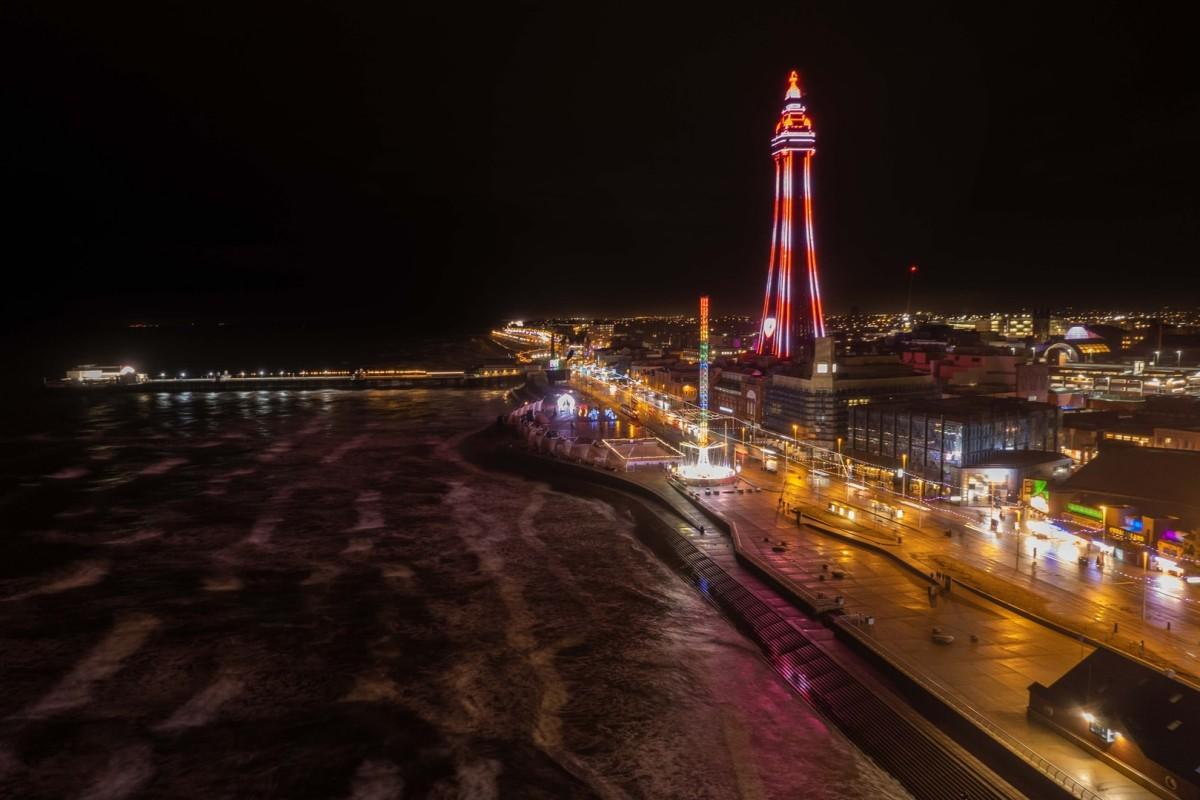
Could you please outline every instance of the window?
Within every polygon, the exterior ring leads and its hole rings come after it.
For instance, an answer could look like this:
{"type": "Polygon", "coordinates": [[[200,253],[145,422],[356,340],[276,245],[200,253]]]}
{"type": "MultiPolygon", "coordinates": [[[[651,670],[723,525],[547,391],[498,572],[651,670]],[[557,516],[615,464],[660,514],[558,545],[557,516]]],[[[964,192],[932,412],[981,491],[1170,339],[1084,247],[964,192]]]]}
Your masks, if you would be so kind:
{"type": "Polygon", "coordinates": [[[1180,727],[1183,721],[1177,719],[1174,720],[1166,726],[1169,731],[1174,731],[1180,727]]]}

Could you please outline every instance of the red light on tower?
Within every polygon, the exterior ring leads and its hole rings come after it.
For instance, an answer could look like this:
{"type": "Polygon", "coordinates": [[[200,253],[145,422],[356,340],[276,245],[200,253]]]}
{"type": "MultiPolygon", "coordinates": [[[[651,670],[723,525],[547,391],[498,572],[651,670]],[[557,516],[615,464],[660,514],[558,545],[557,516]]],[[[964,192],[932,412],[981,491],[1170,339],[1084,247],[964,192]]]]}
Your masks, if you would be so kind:
{"type": "Polygon", "coordinates": [[[918,272],[918,268],[917,265],[913,264],[909,266],[909,271],[910,275],[914,275],[918,272]]]}
{"type": "Polygon", "coordinates": [[[810,337],[825,337],[825,328],[815,250],[811,180],[812,157],[815,152],[815,133],[802,96],[797,71],[791,71],[785,97],[785,104],[770,145],[775,165],[775,197],[767,283],[756,351],[780,358],[790,358],[793,333],[810,337]],[[809,313],[793,323],[792,288],[793,247],[803,249],[807,283],[801,300],[807,300],[809,313]],[[799,233],[802,238],[796,243],[794,233],[799,233]]]}

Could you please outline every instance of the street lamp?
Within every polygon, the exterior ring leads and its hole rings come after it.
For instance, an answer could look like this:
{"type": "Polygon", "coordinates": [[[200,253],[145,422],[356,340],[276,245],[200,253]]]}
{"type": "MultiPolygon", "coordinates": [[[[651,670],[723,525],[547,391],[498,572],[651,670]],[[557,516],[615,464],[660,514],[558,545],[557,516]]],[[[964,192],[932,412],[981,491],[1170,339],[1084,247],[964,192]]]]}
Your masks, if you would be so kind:
{"type": "Polygon", "coordinates": [[[1143,555],[1142,564],[1144,575],[1142,576],[1143,590],[1141,619],[1144,623],[1146,617],[1146,613],[1148,586],[1150,580],[1149,571],[1149,560],[1150,552],[1148,547],[1143,545],[1143,555]]]}
{"type": "Polygon", "coordinates": [[[1157,366],[1158,364],[1159,359],[1160,355],[1160,351],[1157,350],[1153,352],[1155,357],[1154,360],[1154,366],[1157,366]]]}
{"type": "Polygon", "coordinates": [[[849,475],[845,468],[845,464],[842,457],[842,447],[843,437],[836,437],[837,459],[837,463],[838,471],[842,474],[846,481],[845,495],[849,501],[849,475]]]}
{"type": "Polygon", "coordinates": [[[902,486],[902,497],[906,498],[907,472],[907,464],[908,454],[903,452],[902,457],[902,466],[901,470],[902,486]]]}
{"type": "MultiPolygon", "coordinates": [[[[783,495],[786,499],[786,496],[789,481],[788,470],[788,458],[790,447],[790,443],[784,440],[783,445],[784,471],[783,482],[783,495]]],[[[794,440],[798,425],[793,422],[792,427],[794,440]]]]}
{"type": "Polygon", "coordinates": [[[1107,541],[1107,507],[1104,505],[1100,505],[1100,509],[1102,513],[1101,524],[1101,556],[1103,557],[1106,549],[1107,541]]]}
{"type": "Polygon", "coordinates": [[[1181,366],[1181,362],[1182,350],[1180,349],[1181,350],[1176,350],[1177,360],[1177,367],[1181,366]]]}

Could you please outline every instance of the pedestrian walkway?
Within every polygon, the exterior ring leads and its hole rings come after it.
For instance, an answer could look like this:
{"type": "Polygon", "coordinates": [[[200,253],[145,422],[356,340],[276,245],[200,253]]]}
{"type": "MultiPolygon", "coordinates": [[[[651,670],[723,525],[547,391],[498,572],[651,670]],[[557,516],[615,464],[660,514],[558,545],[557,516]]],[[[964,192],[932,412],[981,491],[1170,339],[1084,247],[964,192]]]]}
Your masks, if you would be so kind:
{"type": "MultiPolygon", "coordinates": [[[[1200,626],[1187,600],[1166,593],[1150,594],[1151,613],[1145,622],[1141,617],[1145,571],[1127,572],[1125,565],[1111,565],[1103,574],[1093,568],[1081,568],[1073,551],[1068,559],[1054,553],[1051,544],[1027,535],[1021,544],[1025,552],[1016,560],[1014,534],[999,538],[983,530],[927,513],[908,523],[882,522],[870,515],[850,492],[838,492],[845,484],[835,484],[817,492],[793,479],[786,494],[788,505],[841,528],[865,535],[867,530],[874,530],[876,535],[904,539],[900,552],[927,570],[949,572],[1008,602],[1116,649],[1168,668],[1194,683],[1200,683],[1200,626]],[[853,523],[823,510],[830,500],[859,509],[858,521],[853,523]],[[1154,613],[1164,607],[1172,608],[1170,624],[1154,613]]],[[[1153,580],[1179,583],[1178,579],[1151,573],[1153,580]]]]}
{"type": "MultiPolygon", "coordinates": [[[[988,542],[956,520],[948,524],[954,535],[946,537],[947,522],[936,514],[918,515],[914,525],[876,519],[843,490],[841,501],[864,511],[854,520],[827,511],[826,502],[835,498],[836,481],[817,492],[794,476],[785,487],[784,476],[755,471],[744,473],[742,487],[766,491],[700,490],[698,501],[737,525],[743,554],[766,566],[796,593],[841,604],[851,618],[873,617],[873,624],[860,626],[861,633],[890,661],[923,678],[925,684],[1043,757],[1081,783],[1108,798],[1152,797],[1147,790],[1050,730],[1027,720],[1028,685],[1036,681],[1048,686],[1092,650],[1088,645],[968,592],[931,590],[938,572],[937,557],[951,555],[1003,574],[1003,549],[998,542],[988,542]],[[933,641],[934,629],[954,637],[947,645],[933,641]],[[812,524],[797,525],[796,509],[812,524]]],[[[737,563],[732,541],[710,529],[702,547],[720,563],[737,563]]],[[[1042,597],[1064,590],[1033,578],[1028,592],[1042,597]]],[[[662,473],[627,476],[657,486],[668,485],[662,473]]],[[[1087,601],[1073,597],[1062,606],[1075,610],[1087,601]]],[[[688,520],[695,526],[708,524],[693,510],[688,520]]],[[[672,437],[671,430],[659,430],[660,435],[672,437]]],[[[1015,569],[1012,579],[1023,578],[1015,569]]]]}
{"type": "Polygon", "coordinates": [[[906,569],[886,555],[834,537],[811,525],[797,526],[794,519],[779,510],[770,493],[718,493],[699,500],[737,525],[743,548],[755,558],[770,565],[803,591],[841,599],[848,614],[874,617],[874,625],[864,626],[867,636],[880,645],[880,650],[912,671],[925,676],[941,692],[969,708],[1079,781],[1108,798],[1148,797],[1147,790],[1054,733],[1026,718],[1029,683],[1050,684],[1091,651],[1091,647],[965,592],[929,593],[934,581],[906,569]],[[951,644],[936,644],[931,637],[934,627],[955,637],[951,644]]]}

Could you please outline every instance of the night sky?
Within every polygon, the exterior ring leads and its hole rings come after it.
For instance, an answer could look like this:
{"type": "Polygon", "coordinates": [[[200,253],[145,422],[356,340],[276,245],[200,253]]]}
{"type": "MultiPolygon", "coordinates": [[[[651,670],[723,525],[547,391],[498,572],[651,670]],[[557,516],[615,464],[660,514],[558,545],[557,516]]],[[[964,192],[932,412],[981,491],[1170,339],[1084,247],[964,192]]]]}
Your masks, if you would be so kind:
{"type": "Polygon", "coordinates": [[[1185,305],[1200,300],[1200,87],[1190,23],[1123,4],[1089,4],[1048,14],[1041,6],[984,5],[993,15],[906,3],[870,10],[855,4],[656,8],[643,4],[491,4],[489,12],[444,2],[421,14],[399,3],[145,3],[136,10],[80,1],[73,9],[26,1],[0,11],[0,85],[4,106],[6,326],[56,319],[112,319],[383,316],[417,324],[448,317],[461,327],[509,315],[667,311],[689,307],[706,290],[720,311],[754,311],[765,279],[772,178],[768,144],[791,67],[799,69],[818,136],[815,182],[819,258],[829,311],[902,309],[906,264],[921,264],[915,305],[950,311],[1035,305],[1185,305]]]}

